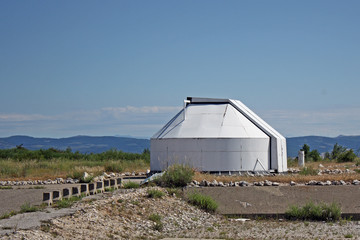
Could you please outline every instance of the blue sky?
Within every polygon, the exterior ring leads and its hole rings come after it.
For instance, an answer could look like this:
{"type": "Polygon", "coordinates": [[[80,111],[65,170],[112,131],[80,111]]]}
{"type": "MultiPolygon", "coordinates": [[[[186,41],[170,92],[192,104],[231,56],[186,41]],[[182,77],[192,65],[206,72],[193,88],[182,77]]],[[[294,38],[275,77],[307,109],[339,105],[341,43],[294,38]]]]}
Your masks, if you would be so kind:
{"type": "Polygon", "coordinates": [[[335,136],[340,135],[360,135],[360,29],[360,1],[213,1],[209,0],[181,1],[13,1],[2,0],[0,7],[0,137],[15,135],[29,135],[39,137],[64,137],[76,135],[129,135],[139,137],[150,137],[181,108],[183,99],[188,96],[239,99],[286,137],[310,135],[335,136]]]}

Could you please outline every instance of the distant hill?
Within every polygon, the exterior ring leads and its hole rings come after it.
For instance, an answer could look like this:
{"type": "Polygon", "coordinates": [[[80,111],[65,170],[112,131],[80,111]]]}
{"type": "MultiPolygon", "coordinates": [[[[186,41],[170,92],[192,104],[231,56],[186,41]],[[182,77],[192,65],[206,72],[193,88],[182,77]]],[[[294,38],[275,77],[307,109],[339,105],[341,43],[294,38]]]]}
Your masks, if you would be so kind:
{"type": "MultiPolygon", "coordinates": [[[[11,136],[13,137],[0,138],[0,149],[14,148],[18,145],[23,144],[23,147],[32,150],[54,148],[64,150],[69,146],[74,151],[78,151],[82,153],[98,153],[106,151],[112,148],[126,152],[140,153],[145,149],[150,147],[150,140],[146,139],[140,139],[129,137],[120,137],[106,136],[102,137],[82,136],[77,136],[66,138],[37,138],[26,136],[11,136]]],[[[297,156],[299,150],[306,142],[312,149],[316,149],[321,153],[331,151],[335,143],[337,143],[345,147],[354,149],[355,153],[360,147],[360,136],[339,136],[334,138],[317,136],[305,136],[303,137],[297,137],[287,138],[287,150],[288,156],[294,157],[297,156]]]]}
{"type": "Polygon", "coordinates": [[[139,139],[127,137],[118,137],[106,136],[102,137],[82,136],[77,136],[66,138],[37,138],[26,136],[11,136],[13,137],[0,138],[0,149],[4,149],[13,148],[21,144],[26,148],[30,150],[47,149],[52,147],[57,149],[64,150],[69,147],[74,151],[78,151],[82,153],[98,153],[106,151],[110,149],[115,149],[120,150],[125,152],[140,153],[145,149],[150,147],[150,141],[147,139],[139,139]]]}
{"type": "Polygon", "coordinates": [[[337,143],[342,146],[353,149],[355,152],[360,149],[360,136],[343,136],[339,136],[334,138],[317,136],[309,136],[299,137],[287,138],[287,152],[288,156],[294,157],[298,155],[298,152],[302,147],[305,144],[309,145],[311,150],[317,149],[321,153],[328,152],[332,152],[333,146],[337,143]]]}

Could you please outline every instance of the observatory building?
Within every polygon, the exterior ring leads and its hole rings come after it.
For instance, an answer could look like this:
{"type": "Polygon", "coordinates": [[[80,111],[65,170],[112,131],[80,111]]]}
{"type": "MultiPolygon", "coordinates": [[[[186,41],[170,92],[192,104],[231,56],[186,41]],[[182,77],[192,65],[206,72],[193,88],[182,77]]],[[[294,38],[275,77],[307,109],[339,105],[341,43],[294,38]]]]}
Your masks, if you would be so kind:
{"type": "Polygon", "coordinates": [[[184,102],[184,108],[177,114],[159,131],[151,138],[151,162],[150,164],[152,172],[158,172],[164,170],[169,166],[173,164],[186,164],[200,171],[217,173],[222,172],[262,171],[281,172],[287,171],[286,139],[274,129],[241,102],[237,100],[227,99],[199,98],[189,97],[184,102]]]}

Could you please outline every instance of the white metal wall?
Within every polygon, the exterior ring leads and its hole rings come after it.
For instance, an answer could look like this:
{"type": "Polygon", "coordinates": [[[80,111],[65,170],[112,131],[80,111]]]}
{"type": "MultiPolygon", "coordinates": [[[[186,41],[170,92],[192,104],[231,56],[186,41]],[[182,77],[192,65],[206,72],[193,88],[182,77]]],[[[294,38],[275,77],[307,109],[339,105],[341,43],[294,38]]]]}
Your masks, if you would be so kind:
{"type": "MultiPolygon", "coordinates": [[[[270,169],[270,138],[259,138],[253,139],[247,138],[243,139],[239,138],[219,139],[208,139],[196,138],[190,139],[186,138],[174,139],[165,139],[151,139],[151,171],[162,171],[174,163],[190,165],[200,171],[244,171],[253,170],[258,158],[261,162],[267,171],[270,169]]],[[[256,170],[263,170],[259,163],[257,165],[256,170]]]]}

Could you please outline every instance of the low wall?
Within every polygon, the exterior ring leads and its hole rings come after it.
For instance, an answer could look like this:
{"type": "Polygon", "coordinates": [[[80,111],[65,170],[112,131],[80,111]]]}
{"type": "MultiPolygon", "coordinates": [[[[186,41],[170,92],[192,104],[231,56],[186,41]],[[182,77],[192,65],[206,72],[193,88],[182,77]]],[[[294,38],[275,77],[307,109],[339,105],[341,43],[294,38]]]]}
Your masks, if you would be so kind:
{"type": "Polygon", "coordinates": [[[92,195],[106,191],[106,188],[111,188],[118,189],[122,182],[122,178],[109,178],[111,179],[106,179],[92,183],[84,183],[80,185],[74,186],[70,188],[64,188],[55,190],[48,192],[44,192],[43,195],[43,203],[45,203],[51,206],[54,202],[59,201],[65,198],[70,198],[73,196],[81,196],[79,195],[87,196],[92,195]]]}

